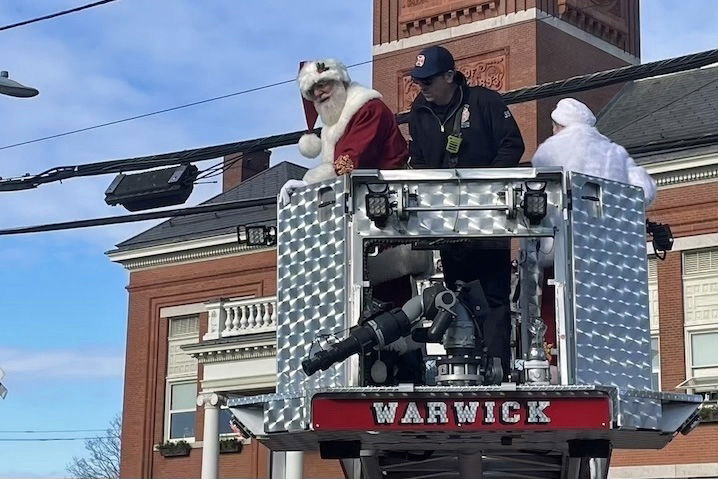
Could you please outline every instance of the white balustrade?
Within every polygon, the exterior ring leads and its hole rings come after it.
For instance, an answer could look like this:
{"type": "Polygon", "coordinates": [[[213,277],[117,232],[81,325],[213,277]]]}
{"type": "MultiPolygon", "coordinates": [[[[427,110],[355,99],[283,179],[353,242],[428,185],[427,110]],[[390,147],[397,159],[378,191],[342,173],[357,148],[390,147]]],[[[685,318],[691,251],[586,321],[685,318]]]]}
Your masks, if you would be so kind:
{"type": "Polygon", "coordinates": [[[205,340],[251,334],[267,331],[272,331],[276,329],[276,296],[259,298],[232,300],[222,300],[206,303],[206,307],[209,313],[208,333],[202,338],[205,340]]]}

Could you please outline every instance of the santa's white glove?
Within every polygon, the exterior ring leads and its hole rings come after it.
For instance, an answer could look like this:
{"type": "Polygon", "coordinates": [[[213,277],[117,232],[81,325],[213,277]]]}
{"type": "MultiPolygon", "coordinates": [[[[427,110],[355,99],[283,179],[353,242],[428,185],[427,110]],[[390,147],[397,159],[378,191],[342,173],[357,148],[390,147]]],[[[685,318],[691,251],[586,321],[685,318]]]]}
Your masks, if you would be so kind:
{"type": "Polygon", "coordinates": [[[290,202],[290,197],[294,190],[304,187],[308,185],[308,183],[302,180],[290,179],[282,186],[279,194],[280,200],[280,205],[284,206],[290,202]]]}

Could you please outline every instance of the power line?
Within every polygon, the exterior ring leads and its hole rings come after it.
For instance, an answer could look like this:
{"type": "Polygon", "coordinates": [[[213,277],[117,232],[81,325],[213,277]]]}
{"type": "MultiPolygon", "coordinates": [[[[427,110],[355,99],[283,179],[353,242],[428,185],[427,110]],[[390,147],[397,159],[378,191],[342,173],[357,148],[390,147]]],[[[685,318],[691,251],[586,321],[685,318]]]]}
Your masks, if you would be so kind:
{"type": "MultiPolygon", "coordinates": [[[[28,175],[18,178],[0,179],[0,191],[9,191],[29,189],[42,184],[75,177],[99,175],[168,166],[223,157],[235,153],[249,153],[264,149],[270,149],[297,143],[305,131],[301,130],[293,132],[260,138],[156,155],[71,166],[56,167],[35,175],[28,175]]],[[[718,49],[707,51],[640,65],[634,65],[570,78],[530,87],[522,88],[503,93],[502,97],[507,104],[512,104],[578,92],[625,82],[698,68],[718,61],[718,49]]],[[[397,122],[404,123],[408,122],[408,112],[397,114],[397,122]]],[[[368,61],[352,65],[356,66],[369,63],[368,61]]]]}
{"type": "Polygon", "coordinates": [[[68,429],[66,430],[0,430],[0,434],[34,434],[57,433],[65,433],[88,432],[103,432],[107,429],[68,429]]]}
{"type": "Polygon", "coordinates": [[[636,118],[632,118],[627,122],[605,134],[607,136],[611,136],[640,121],[686,98],[700,90],[718,81],[717,77],[695,88],[688,91],[666,103],[660,105],[656,108],[636,118]]]}
{"type": "Polygon", "coordinates": [[[0,27],[0,31],[8,30],[14,28],[42,21],[73,13],[98,6],[116,1],[117,0],[102,0],[93,3],[58,12],[40,17],[35,18],[17,23],[4,26],[0,27]]]}
{"type": "MultiPolygon", "coordinates": [[[[67,136],[83,132],[123,123],[139,119],[175,111],[228,98],[251,93],[295,82],[295,78],[281,81],[235,92],[210,98],[159,110],[121,119],[90,126],[34,139],[0,147],[0,150],[8,149],[61,137],[67,136]]],[[[350,65],[346,68],[351,68],[373,62],[370,60],[359,63],[350,65]]]]}
{"type": "Polygon", "coordinates": [[[89,227],[128,223],[162,218],[186,216],[204,213],[209,213],[253,207],[262,206],[276,205],[277,198],[272,196],[252,199],[205,204],[199,206],[134,214],[73,221],[7,229],[0,229],[0,236],[74,229],[89,227]]]}
{"type": "Polygon", "coordinates": [[[0,442],[38,442],[61,441],[91,440],[94,439],[116,439],[116,437],[110,436],[94,436],[90,437],[85,437],[63,438],[0,438],[0,442]]]}

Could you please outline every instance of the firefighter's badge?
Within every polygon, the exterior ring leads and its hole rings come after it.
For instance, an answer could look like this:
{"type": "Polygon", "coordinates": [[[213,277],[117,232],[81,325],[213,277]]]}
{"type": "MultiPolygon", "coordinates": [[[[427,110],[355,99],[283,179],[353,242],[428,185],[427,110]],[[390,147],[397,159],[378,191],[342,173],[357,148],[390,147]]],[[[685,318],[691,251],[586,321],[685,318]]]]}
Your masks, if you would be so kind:
{"type": "Polygon", "coordinates": [[[461,128],[466,128],[470,127],[470,114],[469,105],[465,104],[462,111],[461,116],[461,128]]]}

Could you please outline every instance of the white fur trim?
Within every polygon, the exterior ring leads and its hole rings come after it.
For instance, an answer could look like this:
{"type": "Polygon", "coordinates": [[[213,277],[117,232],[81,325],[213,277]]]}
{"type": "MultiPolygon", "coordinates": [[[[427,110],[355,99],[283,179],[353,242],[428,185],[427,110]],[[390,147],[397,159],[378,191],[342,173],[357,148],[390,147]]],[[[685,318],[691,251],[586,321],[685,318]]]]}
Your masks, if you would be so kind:
{"type": "Polygon", "coordinates": [[[300,70],[297,80],[302,96],[308,100],[312,100],[310,93],[310,89],[318,82],[322,80],[334,80],[349,84],[351,80],[346,67],[343,63],[333,59],[324,59],[305,63],[300,70]],[[317,65],[322,63],[325,69],[321,72],[318,72],[317,65]]]}
{"type": "Polygon", "coordinates": [[[321,163],[321,164],[307,171],[302,179],[309,184],[320,182],[329,179],[337,177],[333,164],[321,163]]]}
{"type": "Polygon", "coordinates": [[[347,89],[347,99],[339,119],[334,125],[324,126],[321,132],[321,155],[322,161],[320,165],[309,170],[305,175],[304,180],[310,183],[321,181],[332,178],[337,176],[334,170],[334,159],[335,145],[344,134],[348,124],[359,109],[372,99],[382,98],[382,95],[377,91],[363,86],[353,82],[347,89]]]}
{"type": "Polygon", "coordinates": [[[376,98],[382,98],[382,95],[377,91],[363,86],[353,82],[347,89],[347,99],[339,119],[335,124],[323,127],[321,132],[322,148],[322,161],[333,165],[334,157],[335,145],[344,134],[348,124],[359,109],[369,101],[376,98]]]}
{"type": "Polygon", "coordinates": [[[322,146],[321,139],[316,134],[312,133],[307,133],[300,137],[298,144],[299,151],[304,157],[311,158],[316,158],[320,154],[322,146]]]}

